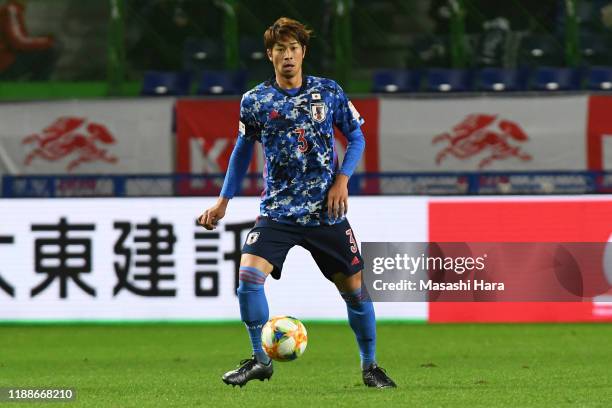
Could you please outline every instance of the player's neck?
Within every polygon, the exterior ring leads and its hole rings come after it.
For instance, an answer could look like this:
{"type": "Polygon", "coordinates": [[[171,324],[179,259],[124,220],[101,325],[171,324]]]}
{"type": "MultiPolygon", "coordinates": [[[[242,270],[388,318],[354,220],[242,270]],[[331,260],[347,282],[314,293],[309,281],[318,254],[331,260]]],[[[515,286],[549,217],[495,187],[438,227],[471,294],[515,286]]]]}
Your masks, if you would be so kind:
{"type": "Polygon", "coordinates": [[[277,74],[276,77],[276,81],[279,87],[283,89],[291,89],[300,88],[302,85],[303,78],[301,74],[302,73],[299,74],[289,78],[281,76],[277,74]]]}

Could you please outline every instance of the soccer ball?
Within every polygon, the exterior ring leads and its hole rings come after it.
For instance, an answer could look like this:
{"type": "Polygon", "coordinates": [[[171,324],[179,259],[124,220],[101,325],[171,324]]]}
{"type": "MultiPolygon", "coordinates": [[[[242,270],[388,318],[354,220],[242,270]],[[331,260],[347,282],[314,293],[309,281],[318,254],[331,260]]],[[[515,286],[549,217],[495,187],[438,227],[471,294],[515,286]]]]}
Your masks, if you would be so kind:
{"type": "Polygon", "coordinates": [[[271,318],[262,329],[262,345],[264,350],[271,359],[282,362],[294,360],[303,354],[307,345],[307,332],[305,326],[297,318],[286,316],[279,316],[271,318]]]}

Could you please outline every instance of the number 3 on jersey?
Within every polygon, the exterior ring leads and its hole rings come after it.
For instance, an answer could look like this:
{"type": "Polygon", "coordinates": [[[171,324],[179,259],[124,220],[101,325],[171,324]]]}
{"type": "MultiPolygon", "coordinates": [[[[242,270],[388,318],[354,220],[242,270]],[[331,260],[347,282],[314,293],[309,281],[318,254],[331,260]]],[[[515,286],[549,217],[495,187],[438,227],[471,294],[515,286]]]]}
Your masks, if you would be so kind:
{"type": "Polygon", "coordinates": [[[302,128],[298,128],[293,132],[298,134],[298,151],[302,153],[306,153],[308,151],[309,147],[308,141],[306,140],[305,135],[305,130],[302,128]]]}

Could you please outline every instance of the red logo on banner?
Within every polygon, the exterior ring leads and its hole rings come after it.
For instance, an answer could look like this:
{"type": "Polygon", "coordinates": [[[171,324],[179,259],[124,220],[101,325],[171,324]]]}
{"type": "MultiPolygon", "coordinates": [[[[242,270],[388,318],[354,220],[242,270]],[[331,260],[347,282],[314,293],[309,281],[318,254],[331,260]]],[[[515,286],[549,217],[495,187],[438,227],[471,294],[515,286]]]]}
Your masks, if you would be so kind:
{"type": "Polygon", "coordinates": [[[528,136],[517,123],[506,120],[500,120],[497,115],[481,114],[470,114],[450,131],[436,136],[432,139],[432,144],[437,144],[441,142],[448,142],[448,145],[437,154],[436,159],[437,166],[450,155],[461,160],[470,159],[477,156],[482,157],[477,168],[482,169],[490,165],[497,160],[503,160],[514,157],[524,161],[532,161],[532,156],[522,151],[520,147],[513,144],[528,141],[528,136]]]}
{"type": "Polygon", "coordinates": [[[61,117],[40,132],[30,135],[22,139],[22,144],[26,145],[30,144],[34,146],[24,160],[24,165],[30,165],[33,160],[37,158],[47,161],[58,161],[71,156],[71,160],[66,168],[70,172],[85,162],[102,161],[109,163],[117,163],[117,158],[108,154],[106,150],[98,147],[97,143],[108,144],[116,144],[115,138],[104,125],[87,121],[87,118],[69,117],[61,117]]]}

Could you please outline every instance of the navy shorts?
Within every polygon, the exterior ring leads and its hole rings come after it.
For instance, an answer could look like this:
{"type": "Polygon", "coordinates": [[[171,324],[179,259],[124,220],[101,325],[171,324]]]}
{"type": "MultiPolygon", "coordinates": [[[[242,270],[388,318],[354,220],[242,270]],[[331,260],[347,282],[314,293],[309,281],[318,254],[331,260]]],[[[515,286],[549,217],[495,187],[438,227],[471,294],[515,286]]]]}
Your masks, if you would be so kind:
{"type": "Polygon", "coordinates": [[[298,245],[309,251],[321,271],[327,279],[331,280],[334,274],[341,273],[348,277],[363,269],[363,261],[353,232],[349,223],[346,219],[339,223],[332,225],[308,226],[291,225],[274,221],[266,217],[260,217],[247,237],[241,252],[260,256],[272,264],[274,268],[271,274],[275,279],[280,279],[282,268],[288,252],[293,246],[298,245]]]}

